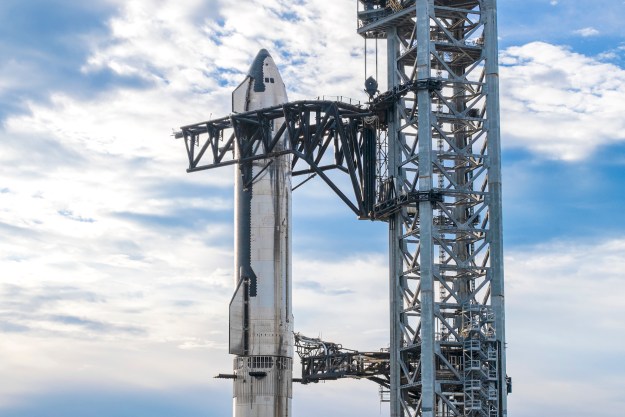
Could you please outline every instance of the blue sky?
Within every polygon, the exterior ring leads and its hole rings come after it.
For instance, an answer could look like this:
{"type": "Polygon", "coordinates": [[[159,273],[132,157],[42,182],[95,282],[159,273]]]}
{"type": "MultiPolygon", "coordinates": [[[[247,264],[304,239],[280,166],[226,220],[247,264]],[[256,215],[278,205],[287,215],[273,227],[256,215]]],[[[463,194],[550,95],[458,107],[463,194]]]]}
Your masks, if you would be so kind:
{"type": "MultiPolygon", "coordinates": [[[[173,128],[228,113],[230,96],[259,48],[268,48],[281,69],[291,100],[334,94],[363,99],[362,41],[356,34],[353,0],[275,0],[234,2],[222,0],[94,0],[86,3],[66,0],[6,0],[0,3],[0,232],[0,376],[0,415],[10,417],[162,417],[229,416],[232,387],[211,377],[229,370],[226,312],[232,289],[232,169],[187,175],[183,144],[170,136],[173,128]]],[[[624,0],[510,0],[499,2],[504,202],[509,374],[515,379],[509,416],[621,417],[625,402],[620,388],[625,384],[625,275],[625,197],[622,191],[625,178],[625,34],[622,29],[624,0]]],[[[387,346],[386,230],[383,224],[360,222],[321,184],[310,183],[294,193],[294,309],[296,330],[362,350],[387,346]]],[[[296,416],[345,415],[389,415],[385,405],[379,406],[376,385],[365,381],[340,381],[296,388],[293,403],[296,416]]]]}

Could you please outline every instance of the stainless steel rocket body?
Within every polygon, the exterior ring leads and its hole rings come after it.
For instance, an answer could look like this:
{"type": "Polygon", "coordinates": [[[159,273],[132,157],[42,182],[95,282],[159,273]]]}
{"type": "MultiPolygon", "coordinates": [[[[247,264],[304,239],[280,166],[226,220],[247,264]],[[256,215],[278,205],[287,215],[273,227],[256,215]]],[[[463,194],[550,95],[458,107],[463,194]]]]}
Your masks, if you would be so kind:
{"type": "MultiPolygon", "coordinates": [[[[234,388],[233,413],[235,417],[286,417],[290,415],[292,391],[293,321],[291,302],[291,246],[290,235],[291,213],[291,159],[289,154],[270,160],[260,160],[241,164],[235,171],[235,291],[230,306],[230,353],[237,355],[234,361],[234,388]]],[[[286,89],[274,61],[266,50],[260,50],[245,80],[233,93],[233,112],[241,112],[268,107],[287,102],[286,89]]]]}

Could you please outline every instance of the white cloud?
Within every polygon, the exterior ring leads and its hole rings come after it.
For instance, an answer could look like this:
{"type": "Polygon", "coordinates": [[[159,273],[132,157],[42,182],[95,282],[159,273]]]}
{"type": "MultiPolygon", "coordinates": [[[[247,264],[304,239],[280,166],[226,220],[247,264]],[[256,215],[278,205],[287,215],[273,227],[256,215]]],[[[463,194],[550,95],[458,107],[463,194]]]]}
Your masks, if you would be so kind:
{"type": "Polygon", "coordinates": [[[348,348],[366,350],[377,350],[388,345],[387,336],[388,318],[388,274],[386,257],[372,252],[355,257],[336,261],[322,260],[313,260],[295,256],[293,273],[294,297],[295,329],[310,337],[318,337],[321,333],[326,340],[342,344],[348,348]]]}
{"type": "MultiPolygon", "coordinates": [[[[191,91],[212,91],[217,87],[216,82],[226,83],[228,92],[240,82],[253,57],[259,49],[266,48],[271,52],[280,67],[292,98],[308,98],[322,94],[361,96],[361,85],[364,81],[352,75],[360,74],[362,41],[353,27],[344,24],[354,19],[354,10],[349,0],[342,0],[330,3],[312,1],[301,7],[293,8],[292,3],[282,0],[261,1],[253,0],[244,4],[233,2],[214,2],[213,16],[220,15],[220,21],[209,16],[194,25],[189,21],[200,2],[192,1],[193,6],[167,1],[157,7],[133,6],[124,7],[121,14],[110,22],[113,39],[101,43],[91,57],[85,71],[107,67],[121,74],[139,75],[146,79],[156,81],[160,78],[168,83],[169,88],[187,94],[191,91]],[[325,90],[318,90],[321,84],[325,90]]],[[[211,111],[226,113],[228,106],[223,99],[211,107],[211,111]]]]}
{"type": "Polygon", "coordinates": [[[574,33],[583,37],[590,37],[599,35],[600,33],[598,30],[592,27],[586,27],[581,29],[574,31],[574,33]]]}
{"type": "Polygon", "coordinates": [[[625,54],[625,43],[618,46],[607,50],[601,53],[597,57],[598,59],[604,61],[617,61],[622,58],[625,54]]]}
{"type": "Polygon", "coordinates": [[[622,253],[625,248],[625,239],[590,243],[560,242],[545,244],[519,251],[508,251],[506,259],[507,301],[508,373],[514,380],[514,393],[509,397],[511,409],[521,415],[562,414],[578,417],[591,414],[609,417],[618,417],[624,402],[618,387],[625,383],[625,371],[624,326],[621,318],[625,312],[625,278],[622,273],[625,263],[622,253]],[[596,410],[597,401],[614,405],[609,408],[596,410]]]}
{"type": "Polygon", "coordinates": [[[534,42],[520,47],[511,47],[501,53],[501,102],[502,138],[504,145],[527,149],[545,158],[573,161],[588,158],[599,147],[625,140],[625,122],[620,113],[621,99],[625,94],[625,70],[617,66],[574,52],[567,48],[540,42],[534,42]]]}

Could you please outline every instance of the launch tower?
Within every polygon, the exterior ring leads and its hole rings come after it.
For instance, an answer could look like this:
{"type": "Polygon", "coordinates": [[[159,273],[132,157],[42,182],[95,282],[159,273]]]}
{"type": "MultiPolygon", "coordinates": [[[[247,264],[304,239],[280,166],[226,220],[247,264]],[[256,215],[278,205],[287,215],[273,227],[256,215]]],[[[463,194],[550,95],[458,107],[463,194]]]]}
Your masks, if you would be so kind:
{"type": "Polygon", "coordinates": [[[506,417],[505,341],[501,199],[500,134],[499,121],[497,19],[495,0],[428,0],[390,1],[361,1],[358,33],[365,37],[386,39],[389,92],[408,84],[424,83],[390,104],[386,130],[382,131],[378,140],[386,145],[385,170],[379,180],[379,202],[394,201],[388,208],[390,263],[390,396],[391,416],[471,416],[506,417]]]}

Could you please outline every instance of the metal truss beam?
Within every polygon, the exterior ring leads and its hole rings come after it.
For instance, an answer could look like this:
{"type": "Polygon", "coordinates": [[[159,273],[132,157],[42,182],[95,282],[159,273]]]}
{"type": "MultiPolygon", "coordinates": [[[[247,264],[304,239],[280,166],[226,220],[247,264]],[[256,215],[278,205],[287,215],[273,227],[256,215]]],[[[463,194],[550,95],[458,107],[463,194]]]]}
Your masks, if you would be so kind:
{"type": "Polygon", "coordinates": [[[368,379],[387,389],[390,387],[389,380],[389,352],[385,350],[374,352],[362,352],[344,348],[339,344],[306,337],[296,332],[295,337],[295,345],[301,360],[302,370],[301,382],[304,384],[346,378],[368,379]]]}
{"type": "Polygon", "coordinates": [[[368,109],[341,102],[323,101],[300,101],[244,113],[182,127],[180,132],[176,133],[176,138],[184,138],[189,162],[188,172],[193,172],[253,161],[260,164],[270,165],[273,158],[289,152],[292,156],[292,176],[306,176],[294,189],[316,176],[321,178],[360,219],[374,218],[376,169],[376,119],[368,109]]]}

